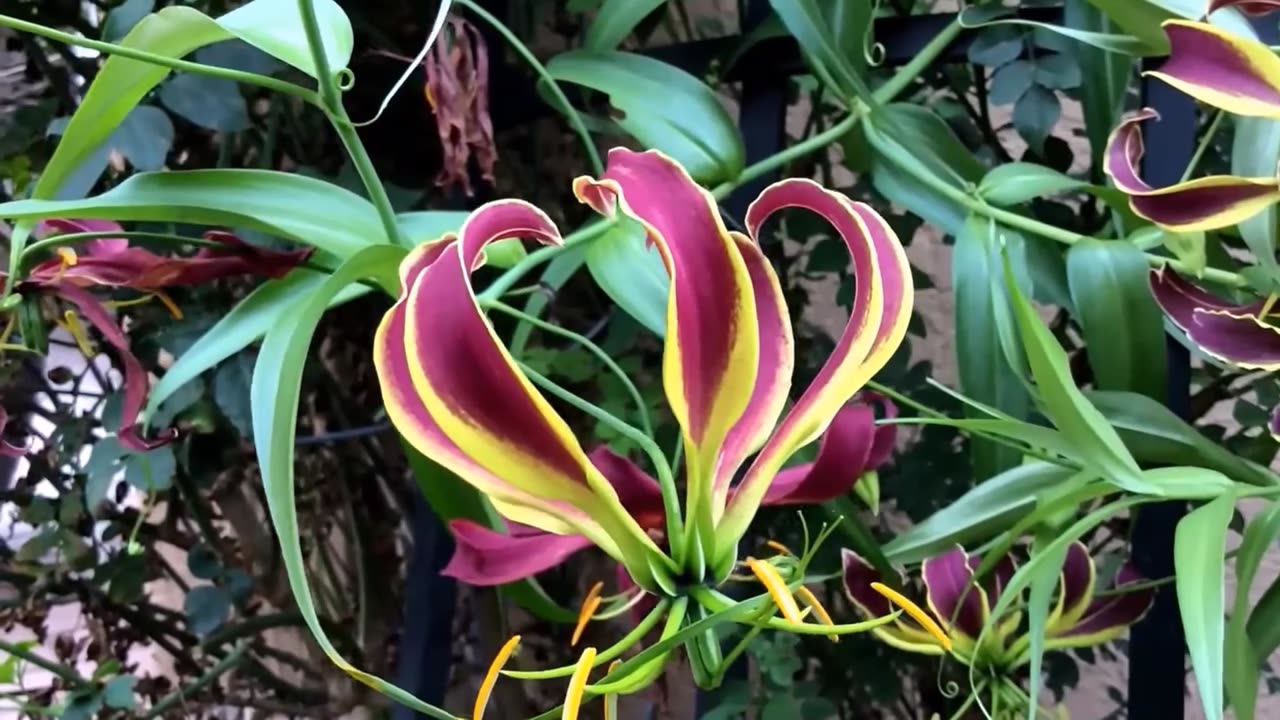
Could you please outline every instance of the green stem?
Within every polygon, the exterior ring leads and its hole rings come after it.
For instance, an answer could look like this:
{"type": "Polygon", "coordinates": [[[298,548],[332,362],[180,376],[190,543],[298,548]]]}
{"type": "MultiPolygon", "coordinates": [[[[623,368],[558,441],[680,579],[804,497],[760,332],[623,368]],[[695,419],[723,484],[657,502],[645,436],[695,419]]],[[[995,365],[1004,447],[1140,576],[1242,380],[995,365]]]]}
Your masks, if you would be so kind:
{"type": "Polygon", "coordinates": [[[160,700],[146,713],[141,716],[145,720],[152,718],[162,717],[167,711],[182,703],[214,682],[223,674],[241,663],[250,644],[245,641],[188,686],[181,687],[160,700]]]}
{"type": "Polygon", "coordinates": [[[598,175],[603,173],[603,164],[593,140],[580,115],[565,95],[554,78],[549,74],[545,67],[520,39],[507,28],[502,22],[471,0],[456,0],[457,4],[466,8],[489,25],[500,34],[545,83],[549,91],[568,121],[580,138],[594,171],[598,175]]]}
{"type": "Polygon", "coordinates": [[[93,684],[83,678],[72,668],[48,659],[21,646],[0,638],[0,652],[6,653],[45,670],[51,673],[77,688],[90,688],[93,684]]]}
{"type": "Polygon", "coordinates": [[[682,519],[678,493],[670,467],[654,440],[610,413],[578,396],[522,363],[519,368],[534,383],[558,398],[603,423],[634,443],[649,457],[657,473],[664,506],[668,540],[677,567],[682,567],[685,549],[681,542],[684,524],[682,519]]]}
{"type": "Polygon", "coordinates": [[[1194,172],[1198,166],[1203,156],[1207,150],[1226,113],[1220,109],[1215,111],[1215,114],[1199,143],[1182,176],[1180,182],[1186,182],[1194,172]]]}
{"type": "Polygon", "coordinates": [[[321,105],[340,138],[378,214],[388,242],[403,246],[407,245],[396,221],[395,213],[385,189],[359,136],[346,111],[336,79],[329,65],[312,0],[298,0],[298,5],[319,85],[321,105]]]}
{"type": "MultiPolygon", "coordinates": [[[[894,621],[902,611],[894,611],[888,615],[863,622],[830,625],[815,623],[793,623],[773,616],[765,621],[767,629],[782,630],[796,634],[809,635],[842,635],[866,632],[894,621]]],[[[689,589],[689,595],[706,609],[714,613],[721,612],[752,600],[738,602],[706,586],[696,586],[689,589]]],[[[765,594],[764,598],[768,600],[769,596],[765,594]]]]}
{"type": "Polygon", "coordinates": [[[773,171],[796,159],[818,150],[827,145],[838,140],[854,128],[861,118],[861,114],[853,111],[839,122],[823,132],[808,138],[746,168],[734,179],[716,186],[710,193],[718,200],[722,200],[739,187],[773,171]]]}
{"type": "Polygon", "coordinates": [[[652,437],[654,433],[646,406],[640,393],[628,376],[604,350],[585,336],[550,323],[497,300],[493,300],[481,303],[483,307],[493,309],[528,323],[535,327],[569,340],[581,346],[597,358],[623,383],[624,387],[639,411],[641,426],[640,430],[648,437],[652,437]]]}
{"type": "Polygon", "coordinates": [[[477,296],[483,303],[500,297],[508,291],[522,278],[538,266],[549,261],[565,249],[585,243],[610,229],[617,221],[616,219],[602,218],[591,223],[564,238],[562,245],[542,247],[531,252],[505,272],[477,296]]]}
{"type": "Polygon", "coordinates": [[[95,40],[63,32],[38,24],[0,14],[0,27],[6,27],[44,37],[57,42],[84,47],[108,54],[121,56],[174,70],[196,73],[254,85],[298,97],[310,103],[319,105],[320,99],[316,92],[298,85],[267,76],[172,58],[122,45],[95,40]]]}
{"type": "MultiPolygon", "coordinates": [[[[619,657],[636,644],[643,641],[647,635],[667,613],[672,601],[667,598],[659,598],[655,607],[636,626],[614,645],[597,654],[592,667],[599,667],[619,657]]],[[[523,680],[545,680],[570,677],[576,669],[577,664],[536,671],[525,671],[505,670],[501,672],[505,676],[523,680]]]]}

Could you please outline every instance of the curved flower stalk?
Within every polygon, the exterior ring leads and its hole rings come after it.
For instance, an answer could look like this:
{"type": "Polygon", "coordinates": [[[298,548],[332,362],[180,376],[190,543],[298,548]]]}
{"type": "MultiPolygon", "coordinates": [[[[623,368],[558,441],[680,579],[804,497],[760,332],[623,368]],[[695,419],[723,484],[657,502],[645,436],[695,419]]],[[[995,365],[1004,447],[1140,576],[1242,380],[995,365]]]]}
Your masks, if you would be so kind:
{"type": "MultiPolygon", "coordinates": [[[[1029,636],[1020,633],[1020,609],[1002,618],[991,618],[992,613],[1017,569],[1013,557],[1002,557],[979,583],[973,577],[982,559],[957,548],[924,561],[921,568],[926,602],[933,616],[915,624],[901,619],[872,631],[879,639],[901,650],[937,656],[949,652],[963,663],[1006,673],[1028,662],[1029,636]],[[929,627],[930,622],[939,626],[952,646],[946,649],[929,627]]],[[[1044,648],[1049,649],[1080,647],[1104,643],[1114,639],[1144,615],[1154,599],[1154,590],[1141,584],[1144,580],[1129,563],[1121,568],[1111,588],[1097,593],[1095,565],[1084,545],[1076,541],[1068,547],[1057,590],[1057,601],[1048,616],[1044,648]]],[[[885,580],[871,564],[852,551],[843,550],[843,589],[853,604],[867,617],[882,617],[890,608],[888,599],[873,586],[885,580]]]]}
{"type": "MultiPolygon", "coordinates": [[[[203,248],[191,257],[165,257],[129,244],[127,239],[107,237],[92,239],[79,246],[80,252],[70,247],[59,247],[51,258],[34,266],[16,285],[17,293],[55,298],[76,307],[63,313],[61,323],[68,329],[83,353],[90,358],[95,352],[78,318],[85,318],[117,352],[122,365],[123,380],[119,442],[123,447],[138,451],[153,449],[176,438],[176,429],[168,429],[152,440],[143,438],[137,425],[149,383],[147,372],[130,349],[128,340],[109,310],[113,303],[100,300],[88,290],[103,288],[136,290],[161,300],[177,318],[181,312],[163,291],[168,288],[201,284],[233,275],[255,274],[273,278],[280,277],[306,260],[312,250],[282,252],[254,247],[227,232],[211,231],[204,238],[219,245],[214,248],[203,248]]],[[[40,225],[39,235],[121,232],[121,227],[115,222],[88,220],[47,220],[40,225]]]]}
{"type": "MultiPolygon", "coordinates": [[[[559,244],[559,231],[542,211],[516,199],[490,203],[475,211],[459,231],[415,248],[400,266],[401,294],[376,331],[374,357],[389,417],[412,446],[485,494],[510,526],[505,535],[465,522],[453,523],[459,547],[449,572],[482,585],[507,582],[555,565],[590,544],[610,555],[641,590],[605,612],[624,613],[630,602],[653,602],[654,610],[636,628],[650,630],[665,613],[664,640],[707,612],[746,622],[712,587],[728,580],[738,561],[737,544],[761,504],[811,503],[848,491],[862,474],[884,460],[892,446],[893,432],[876,428],[870,404],[845,405],[889,359],[904,338],[912,301],[911,275],[902,246],[884,220],[868,207],[806,180],[784,180],[765,189],[746,213],[747,235],[726,230],[711,194],[696,185],[684,169],[661,153],[613,149],[602,178],[581,177],[573,185],[579,199],[604,216],[622,213],[642,223],[670,275],[662,381],[685,447],[683,504],[667,461],[655,447],[646,450],[657,480],[609,450],[586,451],[538,388],[560,390],[510,356],[490,325],[470,282],[488,244],[511,237],[559,244]],[[832,356],[784,416],[791,389],[794,352],[789,316],[777,278],[755,237],[771,215],[787,207],[805,208],[824,217],[842,236],[853,258],[856,286],[852,316],[832,356]],[[783,465],[796,451],[823,436],[816,461],[784,470],[783,465]]],[[[809,611],[825,623],[831,619],[800,585],[806,561],[786,554],[767,560],[746,559],[751,572],[767,587],[777,609],[756,604],[756,613],[782,611],[784,619],[760,617],[772,627],[825,634],[861,631],[888,619],[850,625],[803,624],[809,611]],[[802,614],[792,593],[813,601],[802,614]]],[[[659,674],[669,651],[631,660],[585,693],[634,692],[659,674]]],[[[719,644],[713,631],[684,640],[699,684],[716,682],[719,644]]],[[[629,636],[625,643],[598,654],[592,663],[608,663],[638,638],[629,636]]],[[[603,603],[597,585],[584,604],[585,622],[603,603]]],[[[561,668],[538,677],[565,677],[561,668]]]]}

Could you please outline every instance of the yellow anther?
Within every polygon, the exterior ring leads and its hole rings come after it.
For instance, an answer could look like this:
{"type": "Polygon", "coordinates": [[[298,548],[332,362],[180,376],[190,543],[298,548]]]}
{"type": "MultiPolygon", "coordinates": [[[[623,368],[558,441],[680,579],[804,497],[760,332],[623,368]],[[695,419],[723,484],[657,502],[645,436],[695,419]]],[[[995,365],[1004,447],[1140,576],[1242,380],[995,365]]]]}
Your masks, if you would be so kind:
{"type": "Polygon", "coordinates": [[[766,589],[785,619],[794,623],[803,623],[803,616],[797,604],[786,583],[773,565],[767,562],[763,562],[749,556],[745,562],[759,581],[766,589]]]}
{"type": "Polygon", "coordinates": [[[768,540],[765,544],[770,548],[782,554],[795,557],[795,555],[787,546],[775,540],[768,540]]]}
{"type": "Polygon", "coordinates": [[[78,256],[71,248],[65,247],[59,247],[54,250],[55,255],[57,255],[60,260],[58,269],[54,277],[54,281],[60,280],[67,269],[68,268],[74,266],[78,263],[78,256]]]}
{"type": "Polygon", "coordinates": [[[576,646],[587,624],[591,620],[602,601],[600,594],[603,587],[603,582],[596,582],[589,590],[579,610],[577,621],[571,640],[571,647],[576,646]]]}
{"type": "Polygon", "coordinates": [[[87,358],[91,358],[95,356],[96,352],[89,340],[88,336],[84,328],[79,319],[72,310],[66,310],[64,313],[62,326],[66,329],[82,353],[87,358]]]}
{"type": "Polygon", "coordinates": [[[953,643],[937,622],[919,606],[898,592],[879,582],[872,582],[870,587],[896,605],[902,608],[906,613],[920,624],[928,633],[934,637],[945,650],[950,651],[953,643]]]}
{"type": "Polygon", "coordinates": [[[577,720],[588,679],[596,656],[596,649],[590,647],[585,650],[575,667],[575,671],[571,677],[562,711],[561,720],[577,720]]]}
{"type": "Polygon", "coordinates": [[[174,320],[179,320],[183,319],[183,313],[177,304],[165,293],[160,291],[157,291],[152,294],[167,308],[174,320]]]}
{"type": "MultiPolygon", "coordinates": [[[[618,699],[616,694],[607,694],[604,698],[604,720],[617,720],[617,707],[618,699]]],[[[615,660],[607,667],[606,676],[612,673],[621,664],[622,660],[615,660]]]]}
{"type": "Polygon", "coordinates": [[[482,682],[474,702],[472,720],[482,720],[486,708],[499,675],[501,671],[511,656],[516,651],[521,639],[518,634],[510,638],[502,647],[493,660],[482,682]]]}
{"type": "MultiPolygon", "coordinates": [[[[806,586],[800,586],[795,594],[807,607],[812,609],[814,613],[822,623],[833,627],[835,624],[831,616],[815,595],[806,586]]],[[[828,636],[833,642],[839,642],[839,636],[834,633],[828,636]]]]}

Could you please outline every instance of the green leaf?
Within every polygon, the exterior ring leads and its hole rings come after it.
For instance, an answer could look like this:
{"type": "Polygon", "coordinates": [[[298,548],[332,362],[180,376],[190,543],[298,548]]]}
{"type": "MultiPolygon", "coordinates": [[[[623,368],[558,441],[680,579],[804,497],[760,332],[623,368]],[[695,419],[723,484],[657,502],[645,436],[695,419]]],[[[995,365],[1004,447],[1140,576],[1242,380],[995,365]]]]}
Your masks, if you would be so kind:
{"type": "Polygon", "coordinates": [[[133,676],[121,675],[113,678],[105,684],[102,695],[105,705],[110,708],[124,710],[132,710],[135,706],[134,687],[136,680],[133,676]]]}
{"type": "Polygon", "coordinates": [[[611,105],[623,114],[616,123],[645,147],[659,150],[675,159],[700,183],[709,184],[734,178],[743,170],[745,151],[736,126],[713,91],[700,80],[675,67],[649,57],[617,51],[603,52],[580,50],[559,54],[546,65],[547,73],[556,80],[584,86],[608,95],[611,105]]]}
{"type": "Polygon", "coordinates": [[[919,562],[958,544],[965,546],[984,541],[1007,529],[1036,508],[1038,499],[1047,491],[1060,488],[1077,472],[1071,469],[1045,462],[1033,461],[1010,469],[977,485],[952,503],[888,542],[884,547],[884,553],[893,563],[908,564],[919,562]]]}
{"type": "Polygon", "coordinates": [[[1044,142],[1048,138],[1061,115],[1061,106],[1057,94],[1039,85],[1032,85],[1018,98],[1013,111],[1013,123],[1019,133],[1037,154],[1043,154],[1044,142]]]}
{"type": "MultiPolygon", "coordinates": [[[[1093,5],[1101,10],[1123,31],[1139,39],[1148,50],[1147,54],[1158,56],[1168,54],[1169,43],[1161,27],[1163,20],[1179,17],[1194,20],[1201,20],[1207,5],[1203,0],[1089,0],[1093,5]]],[[[1256,33],[1246,18],[1235,9],[1225,9],[1214,13],[1209,20],[1212,24],[1249,39],[1257,39],[1256,33]]]]}
{"type": "Polygon", "coordinates": [[[1089,400],[1116,430],[1131,453],[1144,465],[1194,465],[1218,471],[1237,482],[1264,487],[1280,484],[1276,477],[1265,468],[1235,455],[1207,438],[1160,403],[1146,396],[1127,392],[1105,392],[1096,391],[1086,394],[1089,400]]]}
{"type": "Polygon", "coordinates": [[[387,241],[372,204],[358,196],[329,183],[284,172],[247,169],[212,169],[138,174],[100,195],[79,200],[21,200],[0,204],[0,217],[19,219],[65,218],[175,222],[248,228],[310,245],[343,258],[372,243],[387,241]]]}
{"type": "Polygon", "coordinates": [[[374,245],[359,251],[346,261],[316,288],[293,305],[289,323],[277,323],[270,329],[259,353],[251,389],[255,442],[270,514],[279,542],[283,562],[296,605],[317,643],[333,663],[355,678],[387,696],[433,718],[453,720],[451,715],[419,700],[400,688],[354,667],[337,652],[319,620],[307,576],[306,562],[301,547],[294,487],[294,448],[302,375],[312,338],[325,311],[344,288],[362,278],[373,278],[390,296],[398,293],[397,269],[406,252],[404,248],[390,245],[374,245]]]}
{"type": "Polygon", "coordinates": [[[1042,398],[1046,414],[1085,458],[1086,465],[1107,480],[1130,492],[1149,493],[1155,490],[1141,475],[1140,469],[1114,429],[1107,423],[1105,418],[1078,390],[1071,375],[1067,355],[1025,297],[1015,281],[1012,266],[1006,252],[1004,267],[1006,282],[1029,365],[1042,398]]]}
{"type": "Polygon", "coordinates": [[[1104,390],[1126,390],[1140,393],[1161,401],[1166,395],[1165,345],[1162,314],[1151,295],[1148,283],[1148,267],[1144,253],[1128,242],[1085,239],[1070,248],[1067,255],[1067,266],[1071,295],[1077,318],[1082,327],[1088,355],[1097,388],[1104,390]]]}
{"type": "Polygon", "coordinates": [[[992,75],[988,99],[991,104],[998,105],[1005,105],[1014,103],[1032,86],[1034,78],[1034,65],[1026,60],[1016,60],[998,68],[992,75]]]}
{"type": "MultiPolygon", "coordinates": [[[[829,77],[835,86],[830,89],[837,91],[846,101],[855,98],[870,100],[871,95],[848,51],[847,45],[843,47],[833,32],[832,17],[822,11],[822,7],[840,0],[771,0],[770,5],[785,27],[796,39],[800,47],[819,75],[829,77]]],[[[853,57],[862,57],[860,53],[853,57]]]]}
{"type": "MultiPolygon", "coordinates": [[[[997,5],[968,8],[959,16],[963,27],[994,29],[1003,26],[1019,26],[1033,28],[1037,34],[1043,33],[1049,37],[1058,36],[1072,39],[1091,48],[1124,55],[1151,55],[1162,54],[1168,50],[1159,51],[1140,38],[1107,30],[1078,27],[1068,23],[1057,25],[1018,18],[1003,18],[1016,8],[997,5]]],[[[1040,44],[1043,48],[1050,41],[1042,40],[1040,44]]]]}
{"type": "Polygon", "coordinates": [[[1082,83],[1082,76],[1081,67],[1074,56],[1067,54],[1056,54],[1045,56],[1037,59],[1035,65],[1035,83],[1046,88],[1061,90],[1078,88],[1082,83]]]}
{"type": "Polygon", "coordinates": [[[665,5],[665,0],[605,0],[595,18],[588,29],[584,42],[584,48],[596,51],[610,51],[616,49],[648,15],[665,5]]]}
{"type": "MultiPolygon", "coordinates": [[[[952,257],[952,280],[954,291],[955,354],[961,388],[966,395],[1007,415],[1020,419],[1029,416],[1031,401],[1024,385],[1023,371],[1014,367],[1002,346],[999,313],[1005,313],[998,251],[990,222],[974,215],[965,223],[965,230],[957,235],[952,257]]],[[[1023,459],[1017,450],[989,441],[974,438],[971,442],[974,473],[977,479],[988,478],[1018,465],[1023,459]]]]}
{"type": "MultiPolygon", "coordinates": [[[[315,78],[316,72],[297,0],[254,0],[216,19],[217,23],[226,31],[315,78]]],[[[339,4],[334,0],[308,0],[314,9],[322,43],[330,69],[335,72],[347,66],[352,54],[354,39],[351,23],[339,4]]]]}
{"type": "Polygon", "coordinates": [[[115,43],[126,36],[130,30],[140,22],[143,18],[154,10],[155,0],[125,0],[107,14],[102,26],[102,39],[107,42],[115,43]]]}
{"type": "MultiPolygon", "coordinates": [[[[523,311],[528,315],[539,316],[544,308],[549,304],[553,295],[585,264],[585,249],[582,244],[562,250],[545,268],[539,280],[540,286],[551,289],[551,293],[533,293],[526,302],[523,311]]],[[[512,334],[509,350],[514,357],[522,358],[529,339],[534,328],[530,323],[520,322],[512,334]]]]}
{"type": "Polygon", "coordinates": [[[184,609],[189,629],[198,636],[205,637],[220,628],[226,620],[232,606],[230,596],[222,589],[214,585],[200,585],[190,589],[184,600],[184,609]]]}
{"type": "Polygon", "coordinates": [[[1150,468],[1143,471],[1143,477],[1159,490],[1159,496],[1176,500],[1211,500],[1231,491],[1235,486],[1233,482],[1223,474],[1215,471],[1193,466],[1150,468]]]}
{"type": "MultiPolygon", "coordinates": [[[[1089,140],[1094,177],[1100,180],[1103,176],[1101,163],[1107,140],[1123,109],[1125,97],[1133,71],[1134,61],[1131,55],[1101,49],[1091,44],[1082,42],[1075,50],[1083,74],[1088,80],[1079,90],[1085,124],[1085,133],[1089,140]]],[[[1067,0],[1064,9],[1064,25],[1073,31],[1113,35],[1117,28],[1112,21],[1087,0],[1067,0]]]]}
{"type": "Polygon", "coordinates": [[[123,460],[125,479],[129,484],[145,492],[162,492],[172,487],[173,477],[176,471],[176,459],[172,446],[167,445],[142,453],[128,453],[123,460]]]}
{"type": "Polygon", "coordinates": [[[1254,649],[1256,662],[1260,664],[1266,661],[1273,651],[1280,646],[1280,578],[1276,578],[1259,599],[1249,616],[1246,627],[1246,632],[1252,643],[1254,649]]]}
{"type": "MultiPolygon", "coordinates": [[[[1057,601],[1056,592],[1068,548],[1066,544],[1052,548],[1041,548],[1042,543],[1037,542],[1031,554],[1039,561],[1030,573],[1029,584],[1030,589],[1027,604],[1029,648],[1028,667],[1029,682],[1028,697],[1039,697],[1043,680],[1042,671],[1046,629],[1051,603],[1057,601]]],[[[1035,709],[1029,708],[1029,716],[1034,720],[1037,714],[1035,709]]]]}
{"type": "Polygon", "coordinates": [[[1129,207],[1127,196],[1115,189],[1086,182],[1069,176],[1046,166],[1028,162],[1011,162],[992,168],[981,181],[977,192],[988,202],[1005,207],[1017,205],[1035,198],[1050,196],[1078,191],[1088,193],[1102,200],[1116,212],[1121,213],[1124,220],[1138,220],[1129,207]]]}
{"type": "Polygon", "coordinates": [[[1177,525],[1174,541],[1174,559],[1177,597],[1188,649],[1205,716],[1209,720],[1220,720],[1223,716],[1224,618],[1224,561],[1226,533],[1233,514],[1236,498],[1231,493],[1225,495],[1189,513],[1177,525]]]}
{"type": "MultiPolygon", "coordinates": [[[[476,489],[436,463],[421,454],[402,438],[401,443],[419,488],[433,511],[445,522],[460,518],[469,520],[498,531],[506,529],[503,520],[476,489]]],[[[528,578],[500,586],[501,592],[526,610],[547,621],[563,623],[574,622],[577,612],[562,606],[550,597],[535,579],[528,578]]]]}
{"type": "MultiPolygon", "coordinates": [[[[1237,117],[1231,157],[1231,174],[1249,177],[1270,177],[1275,175],[1277,165],[1280,161],[1280,120],[1250,117],[1237,117]]],[[[1270,206],[1238,224],[1240,234],[1262,268],[1266,270],[1273,280],[1280,280],[1280,266],[1276,262],[1277,232],[1280,216],[1274,206],[1270,206]]]]}
{"type": "Polygon", "coordinates": [[[1227,696],[1238,720],[1253,720],[1257,697],[1260,666],[1257,652],[1247,630],[1250,591],[1263,558],[1268,550],[1280,535],[1280,502],[1273,501],[1267,508],[1252,518],[1245,528],[1235,561],[1236,587],[1234,604],[1225,628],[1224,657],[1224,679],[1227,696]]]}
{"type": "MultiPolygon", "coordinates": [[[[425,242],[436,240],[448,233],[457,233],[470,215],[470,211],[431,210],[400,213],[397,217],[397,224],[401,229],[408,247],[414,247],[425,242]]],[[[528,254],[520,238],[511,238],[492,243],[484,249],[485,264],[494,267],[502,269],[510,268],[528,254]]]]}
{"type": "Polygon", "coordinates": [[[175,136],[175,129],[168,115],[161,109],[150,106],[138,106],[131,111],[106,141],[106,148],[120,152],[138,171],[151,171],[163,168],[175,136]]]}
{"type": "Polygon", "coordinates": [[[654,247],[647,247],[644,228],[637,222],[624,217],[602,235],[589,243],[586,250],[586,264],[597,284],[625,311],[640,323],[660,337],[665,337],[667,303],[670,281],[660,255],[654,247]]]}
{"type": "Polygon", "coordinates": [[[117,463],[125,452],[114,435],[102,438],[94,443],[89,460],[83,469],[87,479],[84,490],[86,508],[92,511],[105,501],[108,493],[117,475],[118,470],[117,463]]]}
{"type": "Polygon", "coordinates": [[[252,439],[252,423],[249,390],[252,378],[253,360],[251,353],[242,351],[219,365],[214,375],[214,399],[220,410],[244,438],[252,439]]]}
{"type": "Polygon", "coordinates": [[[971,63],[996,68],[1011,62],[1020,56],[1025,46],[1024,33],[1014,28],[1005,26],[987,27],[975,34],[966,54],[971,63]]]}
{"type": "MultiPolygon", "coordinates": [[[[264,336],[268,330],[281,322],[285,315],[299,299],[312,293],[325,279],[327,275],[298,268],[285,277],[265,282],[237,304],[180,356],[151,389],[145,414],[152,418],[163,402],[183,386],[264,336]]],[[[369,292],[370,288],[364,285],[353,285],[344,289],[336,295],[331,306],[337,306],[369,292]]]]}
{"type": "Polygon", "coordinates": [[[247,106],[238,85],[231,80],[192,73],[181,73],[161,86],[158,94],[161,102],[171,111],[200,127],[223,133],[237,132],[251,127],[247,106]]]}

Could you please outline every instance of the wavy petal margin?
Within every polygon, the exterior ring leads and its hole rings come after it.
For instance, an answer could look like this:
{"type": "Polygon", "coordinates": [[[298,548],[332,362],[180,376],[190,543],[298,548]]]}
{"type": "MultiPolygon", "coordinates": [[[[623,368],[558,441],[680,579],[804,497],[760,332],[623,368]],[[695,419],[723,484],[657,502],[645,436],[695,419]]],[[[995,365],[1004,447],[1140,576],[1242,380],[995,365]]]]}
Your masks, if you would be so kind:
{"type": "MultiPolygon", "coordinates": [[[[864,473],[875,468],[869,461],[878,430],[873,409],[864,404],[852,404],[841,409],[822,437],[815,461],[781,470],[770,484],[762,503],[767,506],[822,503],[848,493],[864,473]]],[[[894,426],[885,426],[891,432],[894,426]]]]}
{"type": "MultiPolygon", "coordinates": [[[[712,497],[715,476],[722,447],[731,433],[741,434],[734,447],[746,446],[757,432],[740,427],[754,394],[743,389],[756,388],[762,341],[756,299],[758,291],[766,297],[774,290],[755,287],[752,270],[769,275],[754,257],[750,266],[736,238],[725,228],[712,195],[697,185],[678,163],[656,151],[637,152],[618,147],[610,151],[603,178],[578,177],[573,184],[576,197],[599,213],[609,217],[619,210],[645,226],[649,242],[657,246],[671,280],[668,302],[663,375],[668,402],[683,431],[686,448],[686,505],[691,526],[709,532],[714,513],[712,497]]],[[[774,404],[766,400],[756,410],[763,417],[774,404]]],[[[759,418],[759,423],[768,427],[777,416],[759,418]]]]}
{"type": "MultiPolygon", "coordinates": [[[[896,611],[889,599],[872,588],[872,583],[884,582],[885,578],[868,562],[854,551],[842,548],[842,585],[849,600],[868,620],[883,617],[896,611]]],[[[880,626],[872,630],[875,636],[890,645],[905,651],[931,655],[942,655],[945,649],[927,632],[922,628],[899,618],[893,624],[880,626]]],[[[901,578],[894,578],[895,585],[901,585],[901,578]]]]}
{"type": "Polygon", "coordinates": [[[1154,188],[1139,177],[1138,166],[1145,151],[1140,124],[1149,119],[1158,119],[1158,112],[1145,108],[1130,115],[1112,132],[1104,157],[1106,173],[1113,178],[1117,187],[1129,197],[1131,207],[1136,214],[1168,229],[1185,232],[1216,229],[1237,224],[1280,200],[1280,184],[1275,177],[1251,178],[1219,175],[1199,178],[1161,188],[1154,188]]]}
{"type": "Polygon", "coordinates": [[[1171,321],[1186,333],[1188,338],[1205,352],[1223,362],[1247,369],[1280,370],[1280,330],[1259,318],[1265,303],[1231,304],[1201,289],[1167,268],[1150,271],[1149,282],[1153,297],[1171,321]]]}
{"type": "Polygon", "coordinates": [[[1268,117],[1280,117],[1280,61],[1268,47],[1257,41],[1246,39],[1207,23],[1176,19],[1162,23],[1170,44],[1170,59],[1158,70],[1147,73],[1205,103],[1237,115],[1268,117]]]}
{"type": "Polygon", "coordinates": [[[398,430],[417,449],[492,498],[506,517],[555,533],[575,532],[584,535],[620,562],[629,554],[657,548],[623,509],[612,487],[592,464],[564,422],[518,368],[483,315],[470,284],[470,273],[482,263],[484,246],[507,238],[533,238],[545,243],[559,243],[559,233],[547,215],[525,202],[509,200],[488,203],[470,215],[459,234],[417,247],[401,265],[402,295],[384,317],[375,336],[374,360],[388,413],[398,430]]]}
{"type": "Polygon", "coordinates": [[[1089,606],[1095,589],[1095,565],[1086,547],[1077,540],[1068,546],[1059,580],[1058,603],[1053,609],[1047,622],[1048,633],[1052,634],[1057,629],[1068,628],[1078,622],[1089,606]]]}
{"type": "Polygon", "coordinates": [[[574,553],[592,546],[592,541],[581,535],[556,535],[530,526],[512,525],[509,534],[496,531],[469,520],[461,519],[449,522],[449,528],[454,538],[455,550],[447,566],[440,573],[474,586],[489,586],[505,584],[532,576],[561,564],[574,553]]]}
{"type": "Polygon", "coordinates": [[[782,464],[797,450],[820,436],[844,405],[896,352],[906,333],[914,298],[911,272],[903,246],[885,220],[871,208],[802,178],[780,181],[765,189],[747,211],[746,224],[753,237],[773,214],[785,208],[805,208],[823,217],[840,234],[852,256],[855,291],[851,315],[837,346],[816,377],[770,437],[736,489],[716,532],[715,567],[720,567],[735,554],[737,542],[745,532],[782,464]]]}
{"type": "Polygon", "coordinates": [[[1094,598],[1077,621],[1070,626],[1055,633],[1051,631],[1045,644],[1046,648],[1057,648],[1080,647],[1105,643],[1119,636],[1131,625],[1139,621],[1151,607],[1155,596],[1155,589],[1150,587],[1134,587],[1146,580],[1131,563],[1126,563],[1120,570],[1112,587],[1112,594],[1094,598]]]}
{"type": "Polygon", "coordinates": [[[926,599],[931,610],[952,636],[962,634],[972,641],[977,639],[986,623],[990,610],[989,600],[985,589],[974,581],[974,571],[967,554],[961,547],[957,546],[950,551],[925,560],[922,565],[922,573],[927,589],[926,599]]]}

